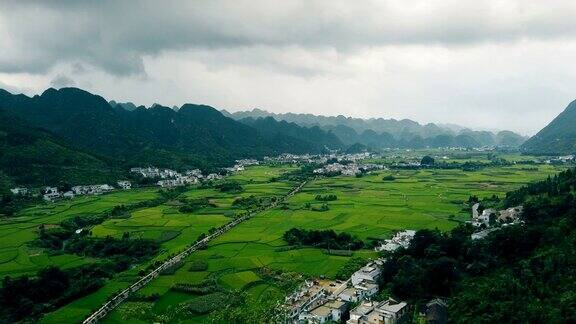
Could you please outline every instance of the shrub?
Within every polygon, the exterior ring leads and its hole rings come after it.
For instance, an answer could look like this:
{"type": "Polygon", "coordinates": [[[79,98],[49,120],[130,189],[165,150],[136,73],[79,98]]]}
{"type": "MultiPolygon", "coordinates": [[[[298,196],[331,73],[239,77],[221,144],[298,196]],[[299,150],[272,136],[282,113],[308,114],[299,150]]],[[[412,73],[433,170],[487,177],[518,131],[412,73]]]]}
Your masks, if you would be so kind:
{"type": "Polygon", "coordinates": [[[196,260],[191,263],[189,269],[188,267],[188,271],[193,272],[197,272],[206,271],[208,268],[208,264],[206,261],[202,260],[196,260]]]}

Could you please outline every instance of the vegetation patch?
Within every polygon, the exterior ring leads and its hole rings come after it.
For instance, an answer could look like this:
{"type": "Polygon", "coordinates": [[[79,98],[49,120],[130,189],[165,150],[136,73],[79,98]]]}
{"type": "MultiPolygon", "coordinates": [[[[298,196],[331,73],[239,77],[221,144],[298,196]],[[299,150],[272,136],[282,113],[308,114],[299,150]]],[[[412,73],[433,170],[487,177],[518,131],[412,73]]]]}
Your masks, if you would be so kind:
{"type": "Polygon", "coordinates": [[[216,187],[220,192],[231,193],[239,193],[243,191],[244,191],[244,189],[239,182],[235,181],[227,181],[216,185],[216,187]]]}
{"type": "Polygon", "coordinates": [[[284,233],[283,239],[291,245],[304,245],[318,247],[323,247],[327,249],[346,250],[346,249],[353,250],[361,249],[364,245],[363,241],[360,240],[347,233],[343,232],[338,234],[333,230],[310,230],[293,228],[284,233]]]}
{"type": "Polygon", "coordinates": [[[186,312],[190,312],[196,314],[206,314],[214,310],[221,308],[230,303],[230,295],[222,292],[217,292],[204,295],[200,296],[188,302],[181,304],[182,311],[186,312]]]}
{"type": "Polygon", "coordinates": [[[315,200],[320,201],[334,201],[338,199],[337,196],[333,194],[328,194],[330,195],[317,195],[315,196],[315,200]]]}
{"type": "Polygon", "coordinates": [[[190,263],[188,270],[188,271],[193,272],[199,272],[208,270],[208,262],[207,262],[204,260],[195,260],[190,263]]]}

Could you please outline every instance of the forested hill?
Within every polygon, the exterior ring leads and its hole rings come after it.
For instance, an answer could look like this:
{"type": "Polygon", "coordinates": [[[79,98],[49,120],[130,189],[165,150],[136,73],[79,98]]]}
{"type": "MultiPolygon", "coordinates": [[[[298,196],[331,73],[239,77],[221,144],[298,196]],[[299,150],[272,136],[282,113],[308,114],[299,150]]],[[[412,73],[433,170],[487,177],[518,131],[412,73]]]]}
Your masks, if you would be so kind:
{"type": "Polygon", "coordinates": [[[376,149],[397,147],[402,148],[447,147],[455,146],[466,147],[499,146],[518,147],[527,139],[516,133],[509,131],[503,131],[496,133],[485,131],[475,131],[460,127],[446,126],[429,123],[424,125],[408,119],[399,120],[379,118],[365,119],[341,116],[321,116],[309,114],[299,114],[291,113],[277,114],[258,109],[254,109],[250,111],[243,111],[231,113],[223,111],[226,116],[240,120],[247,118],[259,118],[272,117],[277,120],[283,120],[307,127],[317,126],[324,130],[330,131],[340,139],[344,145],[351,145],[357,143],[376,149]]]}
{"type": "Polygon", "coordinates": [[[282,143],[285,145],[290,145],[284,148],[286,152],[294,151],[294,147],[307,147],[309,151],[320,151],[326,148],[343,148],[344,146],[340,139],[331,132],[322,130],[317,126],[307,127],[303,127],[296,124],[284,121],[278,121],[271,117],[266,117],[262,118],[246,118],[239,120],[241,122],[254,128],[262,134],[278,143],[282,143]]]}
{"type": "Polygon", "coordinates": [[[573,101],[568,105],[566,109],[544,128],[534,136],[527,141],[522,145],[522,149],[530,153],[551,154],[572,154],[576,153],[576,101],[573,101]]]}
{"type": "MultiPolygon", "coordinates": [[[[128,109],[118,104],[113,106],[103,98],[77,88],[63,88],[59,90],[49,89],[37,96],[15,95],[0,89],[0,109],[4,115],[19,121],[16,128],[12,127],[10,132],[17,131],[21,135],[33,129],[40,131],[29,135],[35,138],[41,137],[68,149],[67,155],[73,155],[73,150],[81,151],[84,155],[98,156],[97,161],[112,161],[115,166],[152,165],[177,168],[196,167],[225,166],[240,158],[288,153],[317,153],[325,151],[325,146],[338,149],[341,144],[331,135],[319,129],[300,128],[295,132],[293,126],[278,127],[273,138],[265,127],[262,132],[253,127],[224,116],[218,110],[206,105],[185,104],[177,110],[157,105],[150,108],[140,107],[128,109]],[[295,134],[313,134],[318,140],[301,141],[295,134]]],[[[18,151],[26,151],[27,159],[22,159],[21,164],[34,157],[39,164],[45,163],[40,155],[42,146],[39,141],[34,144],[21,143],[18,151]]],[[[81,168],[87,166],[81,158],[72,158],[69,163],[81,168]]],[[[19,165],[18,157],[12,165],[19,165]]]]}
{"type": "Polygon", "coordinates": [[[416,304],[422,304],[434,297],[442,297],[448,301],[450,323],[568,323],[576,321],[576,226],[576,174],[574,170],[568,170],[552,178],[528,185],[516,191],[508,193],[504,199],[485,199],[481,204],[491,204],[501,208],[524,205],[523,224],[512,225],[493,231],[484,239],[472,240],[470,235],[474,230],[470,224],[460,225],[449,233],[429,230],[422,230],[417,232],[408,249],[398,251],[390,256],[385,266],[382,285],[395,296],[416,304]]]}
{"type": "Polygon", "coordinates": [[[29,184],[55,185],[64,179],[73,183],[93,183],[108,180],[117,176],[121,172],[115,169],[110,161],[73,148],[63,140],[46,131],[31,126],[17,117],[11,116],[0,110],[0,193],[16,185],[29,184]]]}

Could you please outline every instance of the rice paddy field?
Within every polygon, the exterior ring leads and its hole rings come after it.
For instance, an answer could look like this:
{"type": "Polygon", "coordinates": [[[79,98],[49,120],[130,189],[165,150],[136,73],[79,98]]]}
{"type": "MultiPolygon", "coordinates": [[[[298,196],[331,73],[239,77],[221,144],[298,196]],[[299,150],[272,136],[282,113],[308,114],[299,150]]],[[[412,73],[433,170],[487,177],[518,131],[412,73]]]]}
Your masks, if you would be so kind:
{"type": "Polygon", "coordinates": [[[81,197],[71,200],[65,200],[54,203],[46,203],[20,211],[17,215],[8,219],[0,220],[0,278],[8,275],[14,277],[26,274],[33,274],[45,266],[56,265],[64,268],[77,266],[81,264],[92,262],[92,260],[77,256],[64,254],[51,256],[38,249],[32,247],[29,243],[37,238],[39,225],[56,226],[63,220],[79,215],[87,215],[98,214],[110,210],[116,205],[127,204],[157,198],[156,188],[130,191],[121,191],[99,196],[81,197]]]}
{"type": "MultiPolygon", "coordinates": [[[[260,275],[262,267],[278,270],[301,273],[306,276],[333,276],[352,257],[326,254],[322,249],[288,247],[282,236],[284,232],[294,227],[309,229],[331,229],[350,233],[364,240],[389,237],[394,231],[405,229],[436,228],[447,231],[469,217],[469,211],[464,209],[463,203],[471,194],[481,197],[503,194],[533,180],[542,179],[559,171],[557,167],[546,165],[529,167],[518,165],[508,167],[486,168],[479,171],[465,172],[461,170],[415,170],[383,171],[358,178],[342,176],[312,180],[298,193],[290,198],[286,205],[260,213],[211,242],[206,249],[198,251],[189,257],[184,265],[173,272],[162,275],[140,291],[142,295],[158,294],[156,301],[128,301],[104,319],[106,323],[184,322],[189,323],[206,322],[210,312],[203,312],[184,318],[173,314],[173,305],[192,302],[203,303],[205,296],[174,291],[172,287],[178,284],[197,284],[210,278],[225,290],[246,291],[250,303],[279,298],[288,293],[272,281],[260,275]],[[323,195],[332,194],[338,196],[336,201],[322,202],[315,200],[317,194],[323,195]],[[395,181],[382,180],[385,175],[394,175],[395,181]],[[316,211],[321,204],[328,204],[328,210],[316,211]]],[[[244,191],[238,194],[223,193],[215,189],[191,188],[182,195],[187,198],[208,198],[211,205],[191,213],[180,213],[174,203],[133,211],[129,218],[108,220],[92,229],[93,236],[119,236],[128,231],[132,237],[150,238],[161,242],[162,252],[154,260],[160,260],[192,243],[202,233],[230,221],[232,216],[240,211],[232,203],[237,197],[280,197],[297,184],[286,180],[271,180],[296,168],[291,166],[255,166],[231,177],[242,184],[244,191]]],[[[38,224],[53,224],[79,213],[101,212],[116,205],[154,198],[157,193],[152,189],[140,189],[93,197],[80,198],[65,202],[42,205],[22,211],[17,218],[0,222],[0,276],[31,273],[48,264],[68,267],[94,261],[82,257],[70,255],[47,256],[26,244],[36,237],[38,224]]],[[[43,323],[79,322],[115,292],[135,282],[139,270],[145,268],[152,260],[116,276],[97,292],[75,301],[45,316],[43,323]]],[[[377,256],[372,250],[359,250],[351,255],[368,258],[377,256]]]]}

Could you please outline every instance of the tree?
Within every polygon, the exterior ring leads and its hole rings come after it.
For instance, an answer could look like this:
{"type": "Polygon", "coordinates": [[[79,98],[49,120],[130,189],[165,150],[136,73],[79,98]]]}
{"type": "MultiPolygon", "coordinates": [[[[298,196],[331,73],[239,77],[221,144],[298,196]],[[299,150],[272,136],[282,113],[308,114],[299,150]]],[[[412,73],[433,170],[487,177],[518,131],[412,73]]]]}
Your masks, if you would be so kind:
{"type": "Polygon", "coordinates": [[[435,164],[435,160],[430,156],[427,155],[423,157],[421,161],[421,165],[427,166],[431,166],[435,164]]]}

